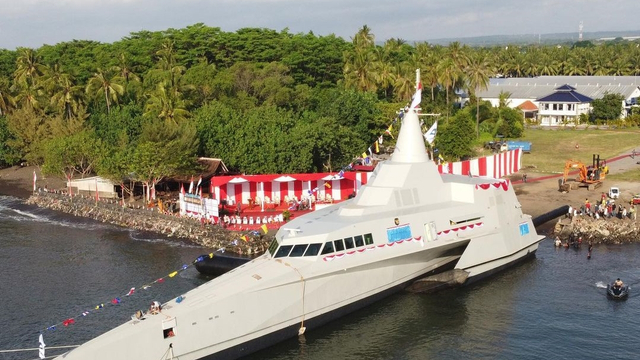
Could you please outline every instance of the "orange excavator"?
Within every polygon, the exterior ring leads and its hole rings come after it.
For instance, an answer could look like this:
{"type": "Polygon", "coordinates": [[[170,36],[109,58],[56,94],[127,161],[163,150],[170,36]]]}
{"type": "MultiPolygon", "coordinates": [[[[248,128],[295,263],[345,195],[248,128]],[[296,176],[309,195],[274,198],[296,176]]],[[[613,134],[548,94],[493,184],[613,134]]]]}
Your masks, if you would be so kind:
{"type": "Polygon", "coordinates": [[[599,155],[593,154],[592,166],[587,166],[582,162],[574,160],[567,160],[564,170],[564,175],[561,183],[560,184],[560,191],[568,191],[579,186],[587,187],[591,191],[601,186],[608,172],[608,167],[605,160],[601,161],[599,155]],[[568,182],[570,173],[574,170],[578,170],[578,173],[575,179],[574,186],[568,182]]]}

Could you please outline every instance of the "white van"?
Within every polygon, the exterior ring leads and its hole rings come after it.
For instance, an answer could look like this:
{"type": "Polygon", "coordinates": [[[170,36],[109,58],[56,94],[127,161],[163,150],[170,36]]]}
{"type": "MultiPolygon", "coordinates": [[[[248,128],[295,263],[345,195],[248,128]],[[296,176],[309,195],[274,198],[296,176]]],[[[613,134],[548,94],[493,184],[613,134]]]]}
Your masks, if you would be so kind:
{"type": "Polygon", "coordinates": [[[609,191],[609,198],[615,199],[619,198],[620,192],[619,188],[617,187],[611,187],[609,191]]]}

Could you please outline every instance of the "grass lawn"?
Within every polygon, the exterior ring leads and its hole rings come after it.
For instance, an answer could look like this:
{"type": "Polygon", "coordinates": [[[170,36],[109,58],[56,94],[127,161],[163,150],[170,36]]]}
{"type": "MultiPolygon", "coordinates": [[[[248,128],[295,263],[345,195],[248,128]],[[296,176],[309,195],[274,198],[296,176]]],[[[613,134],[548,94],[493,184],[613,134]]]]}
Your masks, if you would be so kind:
{"type": "MultiPolygon", "coordinates": [[[[543,173],[559,173],[563,172],[566,161],[571,160],[579,161],[587,165],[592,165],[592,154],[599,154],[601,159],[611,158],[624,153],[630,153],[635,148],[640,153],[640,129],[636,128],[626,129],[607,130],[589,129],[584,130],[562,129],[555,130],[547,129],[526,129],[522,140],[532,142],[532,150],[530,154],[524,154],[522,161],[522,167],[531,171],[543,173]]],[[[631,178],[632,173],[617,174],[617,176],[627,175],[631,178]]],[[[635,172],[634,179],[638,179],[640,171],[635,172]]],[[[618,180],[626,180],[622,178],[618,180]]]]}

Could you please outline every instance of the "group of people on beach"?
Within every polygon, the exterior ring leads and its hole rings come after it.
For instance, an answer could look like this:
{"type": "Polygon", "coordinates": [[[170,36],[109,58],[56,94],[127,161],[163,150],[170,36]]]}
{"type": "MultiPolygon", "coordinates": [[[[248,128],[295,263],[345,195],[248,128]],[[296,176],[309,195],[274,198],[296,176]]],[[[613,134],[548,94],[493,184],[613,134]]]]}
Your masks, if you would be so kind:
{"type": "Polygon", "coordinates": [[[607,219],[612,218],[636,220],[637,216],[637,211],[635,205],[631,202],[628,208],[620,204],[616,204],[613,199],[608,199],[605,193],[602,193],[601,200],[591,203],[587,198],[583,204],[579,208],[570,206],[567,213],[567,217],[572,218],[576,216],[589,216],[598,219],[607,219]]]}

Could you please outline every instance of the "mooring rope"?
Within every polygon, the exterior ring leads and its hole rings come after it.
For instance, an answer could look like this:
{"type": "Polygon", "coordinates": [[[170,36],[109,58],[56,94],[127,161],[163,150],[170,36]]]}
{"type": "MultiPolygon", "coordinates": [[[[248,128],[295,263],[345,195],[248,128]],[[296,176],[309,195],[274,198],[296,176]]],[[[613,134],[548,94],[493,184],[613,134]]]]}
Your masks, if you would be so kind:
{"type": "MultiPolygon", "coordinates": [[[[40,349],[41,348],[24,348],[22,349],[16,349],[0,350],[0,353],[23,352],[26,351],[36,351],[40,349]]],[[[56,349],[73,348],[81,346],[79,345],[68,345],[66,346],[47,346],[46,349],[56,349]]]]}

